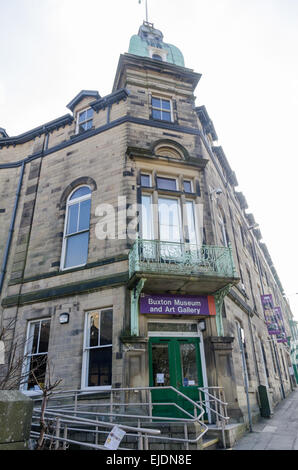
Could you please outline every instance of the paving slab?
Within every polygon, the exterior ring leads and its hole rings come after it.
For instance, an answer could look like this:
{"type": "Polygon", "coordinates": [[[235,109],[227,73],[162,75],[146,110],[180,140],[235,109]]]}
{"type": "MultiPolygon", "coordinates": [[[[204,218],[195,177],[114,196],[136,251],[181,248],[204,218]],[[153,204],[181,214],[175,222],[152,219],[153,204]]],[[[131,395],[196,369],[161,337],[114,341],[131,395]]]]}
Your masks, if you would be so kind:
{"type": "Polygon", "coordinates": [[[298,450],[298,387],[292,393],[275,408],[273,416],[270,418],[261,418],[260,421],[252,426],[253,432],[245,434],[233,447],[233,450],[298,450]]]}

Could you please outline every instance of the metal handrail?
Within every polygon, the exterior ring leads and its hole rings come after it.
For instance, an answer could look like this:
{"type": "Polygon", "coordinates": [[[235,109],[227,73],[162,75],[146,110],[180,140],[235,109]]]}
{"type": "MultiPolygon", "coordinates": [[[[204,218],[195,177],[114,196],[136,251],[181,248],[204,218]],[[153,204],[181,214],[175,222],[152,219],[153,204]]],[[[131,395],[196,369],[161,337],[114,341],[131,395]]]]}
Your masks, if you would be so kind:
{"type": "Polygon", "coordinates": [[[200,398],[200,402],[213,413],[217,416],[216,423],[217,427],[221,428],[222,432],[223,445],[226,449],[225,432],[225,427],[228,422],[230,418],[227,415],[227,407],[228,403],[222,400],[209,392],[209,389],[216,389],[220,392],[223,392],[223,387],[218,387],[213,386],[209,387],[198,387],[200,398]],[[202,393],[209,399],[202,400],[201,392],[202,393]],[[213,408],[210,406],[211,402],[215,402],[215,407],[213,408]],[[221,412],[219,412],[223,410],[224,414],[221,412]]]}
{"type": "MultiPolygon", "coordinates": [[[[201,419],[205,412],[204,408],[199,404],[172,386],[158,387],[112,388],[108,390],[96,390],[92,391],[80,390],[55,391],[50,398],[56,400],[70,398],[74,399],[74,405],[65,404],[63,409],[61,405],[48,406],[46,413],[47,416],[54,416],[63,422],[67,420],[71,419],[73,423],[90,425],[97,428],[100,426],[113,427],[116,423],[89,419],[76,416],[79,414],[98,416],[104,415],[110,418],[119,417],[133,418],[140,423],[140,420],[150,420],[152,423],[152,419],[168,423],[172,421],[179,422],[184,425],[184,430],[185,438],[173,438],[166,436],[160,436],[160,431],[147,428],[141,428],[141,426],[128,426],[124,424],[117,424],[122,430],[126,428],[138,433],[139,439],[139,449],[148,448],[149,440],[154,439],[183,443],[188,450],[190,443],[197,443],[208,430],[208,426],[201,419]],[[114,392],[120,393],[127,392],[140,392],[145,391],[149,392],[149,398],[151,398],[151,390],[171,390],[194,406],[194,416],[176,403],[154,403],[154,405],[171,405],[188,415],[188,418],[181,418],[165,417],[152,415],[152,407],[153,405],[151,401],[138,403],[133,402],[125,403],[117,401],[115,403],[112,396],[114,392]],[[104,413],[81,411],[81,406],[78,402],[78,396],[86,397],[94,395],[106,394],[110,392],[110,400],[105,403],[89,403],[88,406],[110,406],[110,413],[104,413]],[[113,413],[113,406],[126,406],[124,405],[133,406],[149,406],[149,413],[146,415],[126,414],[113,413]],[[188,439],[187,423],[196,423],[200,425],[202,430],[200,434],[194,439],[188,439]]],[[[37,396],[34,401],[39,402],[41,398],[37,396]]],[[[35,417],[38,409],[34,408],[35,417]]],[[[51,439],[55,441],[55,437],[51,436],[51,439]]]]}

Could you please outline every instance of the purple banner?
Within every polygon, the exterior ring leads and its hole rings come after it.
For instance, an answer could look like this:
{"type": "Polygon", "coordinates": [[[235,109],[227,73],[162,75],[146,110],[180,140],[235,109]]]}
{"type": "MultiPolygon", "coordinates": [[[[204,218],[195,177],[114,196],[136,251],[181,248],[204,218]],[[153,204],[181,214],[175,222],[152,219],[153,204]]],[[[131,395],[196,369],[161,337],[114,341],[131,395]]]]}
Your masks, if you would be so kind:
{"type": "Polygon", "coordinates": [[[272,335],[276,335],[280,334],[280,331],[279,326],[276,320],[275,315],[273,301],[272,296],[271,294],[267,294],[265,295],[261,295],[261,299],[263,307],[266,325],[268,330],[268,334],[272,335]]]}
{"type": "Polygon", "coordinates": [[[279,326],[279,332],[277,335],[277,342],[283,342],[287,343],[287,339],[285,330],[282,312],[280,307],[276,307],[274,308],[275,316],[276,320],[279,326]]]}
{"type": "Polygon", "coordinates": [[[157,314],[164,315],[162,314],[183,315],[216,315],[214,296],[195,296],[173,295],[168,294],[160,295],[154,295],[142,293],[140,297],[140,314],[157,314]]]}

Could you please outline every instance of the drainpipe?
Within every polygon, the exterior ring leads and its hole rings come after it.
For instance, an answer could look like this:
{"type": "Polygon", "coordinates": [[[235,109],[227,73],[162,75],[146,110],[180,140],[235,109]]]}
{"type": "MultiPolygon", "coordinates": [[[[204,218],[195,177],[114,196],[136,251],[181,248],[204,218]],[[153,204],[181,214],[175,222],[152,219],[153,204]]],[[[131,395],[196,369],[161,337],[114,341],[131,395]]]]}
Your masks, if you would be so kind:
{"type": "Polygon", "coordinates": [[[247,371],[245,359],[245,355],[241,333],[239,326],[237,326],[238,334],[238,338],[240,350],[242,358],[243,371],[244,375],[244,385],[246,396],[248,414],[249,426],[249,431],[253,433],[252,425],[252,421],[250,405],[249,397],[248,384],[247,375],[247,371]]]}
{"type": "Polygon", "coordinates": [[[25,165],[25,161],[22,162],[20,177],[19,176],[19,180],[16,195],[13,211],[10,226],[7,240],[4,253],[4,256],[1,268],[0,277],[0,296],[1,296],[7,265],[10,248],[13,234],[17,210],[22,184],[24,172],[25,165]]]}

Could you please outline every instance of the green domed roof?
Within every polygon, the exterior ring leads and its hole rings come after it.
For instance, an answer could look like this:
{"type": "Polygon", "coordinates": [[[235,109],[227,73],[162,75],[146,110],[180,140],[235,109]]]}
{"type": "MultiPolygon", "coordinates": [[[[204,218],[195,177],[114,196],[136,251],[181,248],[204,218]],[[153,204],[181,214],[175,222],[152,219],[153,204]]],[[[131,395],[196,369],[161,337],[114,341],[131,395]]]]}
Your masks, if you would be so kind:
{"type": "Polygon", "coordinates": [[[142,26],[139,29],[138,35],[133,35],[130,40],[129,50],[128,52],[132,54],[150,58],[156,58],[167,62],[173,64],[184,67],[184,58],[180,50],[176,46],[163,42],[163,35],[160,30],[155,29],[151,23],[144,22],[142,26]]]}

